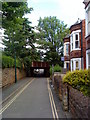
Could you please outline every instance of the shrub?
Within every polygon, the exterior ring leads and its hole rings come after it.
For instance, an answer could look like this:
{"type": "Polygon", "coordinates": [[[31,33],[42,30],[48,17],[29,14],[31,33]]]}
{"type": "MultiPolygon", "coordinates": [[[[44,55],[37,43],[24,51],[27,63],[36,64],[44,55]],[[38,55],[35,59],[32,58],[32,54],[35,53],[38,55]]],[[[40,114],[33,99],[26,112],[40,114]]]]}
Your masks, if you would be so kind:
{"type": "MultiPolygon", "coordinates": [[[[15,67],[15,62],[14,58],[13,58],[10,56],[3,55],[2,58],[2,68],[10,68],[15,67]]],[[[21,68],[22,66],[21,62],[17,59],[16,62],[16,67],[21,68]]]]}
{"type": "MultiPolygon", "coordinates": [[[[54,72],[61,72],[61,68],[57,63],[54,67],[54,72]]],[[[52,66],[50,66],[50,74],[52,74],[52,66]]]]}
{"type": "Polygon", "coordinates": [[[86,95],[90,96],[90,70],[75,70],[77,71],[69,72],[63,77],[63,81],[64,83],[68,83],[70,85],[74,88],[78,89],[79,90],[85,95],[86,95]]]}

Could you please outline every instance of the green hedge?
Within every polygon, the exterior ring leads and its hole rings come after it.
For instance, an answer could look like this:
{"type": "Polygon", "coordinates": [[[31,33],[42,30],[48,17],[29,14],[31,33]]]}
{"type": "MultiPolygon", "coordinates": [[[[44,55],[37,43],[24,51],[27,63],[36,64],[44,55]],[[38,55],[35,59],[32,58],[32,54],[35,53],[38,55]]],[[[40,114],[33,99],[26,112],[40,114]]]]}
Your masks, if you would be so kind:
{"type": "Polygon", "coordinates": [[[63,81],[64,83],[68,83],[70,85],[74,88],[78,89],[79,90],[85,95],[86,95],[90,96],[90,70],[75,70],[77,71],[69,72],[64,76],[63,81]]]}
{"type": "MultiPolygon", "coordinates": [[[[57,63],[54,67],[54,72],[61,72],[61,68],[57,63]]],[[[50,74],[52,74],[52,66],[50,66],[50,74]]]]}
{"type": "MultiPolygon", "coordinates": [[[[15,67],[15,63],[14,58],[13,58],[10,56],[3,55],[2,58],[2,68],[10,68],[15,67]]],[[[21,62],[17,59],[16,60],[16,67],[18,68],[22,68],[22,66],[21,62]]]]}

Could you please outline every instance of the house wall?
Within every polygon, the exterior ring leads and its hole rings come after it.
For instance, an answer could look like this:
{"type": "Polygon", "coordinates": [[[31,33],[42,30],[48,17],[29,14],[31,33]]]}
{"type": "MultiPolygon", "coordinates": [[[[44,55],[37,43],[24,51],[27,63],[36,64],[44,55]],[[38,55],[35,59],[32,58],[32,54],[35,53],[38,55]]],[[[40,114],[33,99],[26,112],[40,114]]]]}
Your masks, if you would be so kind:
{"type": "Polygon", "coordinates": [[[85,33],[86,37],[85,36],[86,43],[86,67],[87,69],[90,68],[90,60],[89,56],[90,52],[90,1],[88,0],[86,1],[84,0],[85,8],[85,14],[86,22],[85,20],[86,24],[85,23],[86,31],[86,35],[85,33]]]}
{"type": "Polygon", "coordinates": [[[68,37],[64,39],[64,68],[69,70],[70,70],[70,38],[68,37]],[[69,47],[68,51],[69,49],[68,54],[67,56],[66,52],[66,47],[67,43],[69,46],[69,47]],[[69,67],[67,68],[67,63],[69,67]]]}

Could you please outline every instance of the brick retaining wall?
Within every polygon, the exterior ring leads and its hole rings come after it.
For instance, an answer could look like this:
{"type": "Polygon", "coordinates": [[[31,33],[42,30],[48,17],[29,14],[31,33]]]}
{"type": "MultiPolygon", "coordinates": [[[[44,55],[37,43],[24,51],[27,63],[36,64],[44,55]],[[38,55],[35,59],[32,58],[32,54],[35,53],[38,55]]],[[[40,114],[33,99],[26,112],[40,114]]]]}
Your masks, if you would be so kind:
{"type": "MultiPolygon", "coordinates": [[[[11,84],[15,82],[15,69],[13,68],[4,68],[6,69],[2,69],[2,87],[4,87],[11,84]]],[[[23,70],[19,70],[17,67],[17,80],[19,80],[25,77],[26,77],[26,72],[23,70]]]]}

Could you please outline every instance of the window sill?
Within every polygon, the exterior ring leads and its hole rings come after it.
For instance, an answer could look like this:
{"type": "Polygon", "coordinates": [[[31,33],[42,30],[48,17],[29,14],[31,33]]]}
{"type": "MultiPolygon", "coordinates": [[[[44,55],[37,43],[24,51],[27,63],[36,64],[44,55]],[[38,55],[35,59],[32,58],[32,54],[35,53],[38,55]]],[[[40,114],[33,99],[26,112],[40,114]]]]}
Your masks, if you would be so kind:
{"type": "Polygon", "coordinates": [[[78,49],[74,49],[69,52],[71,52],[77,50],[81,50],[81,48],[76,48],[78,49]]]}

